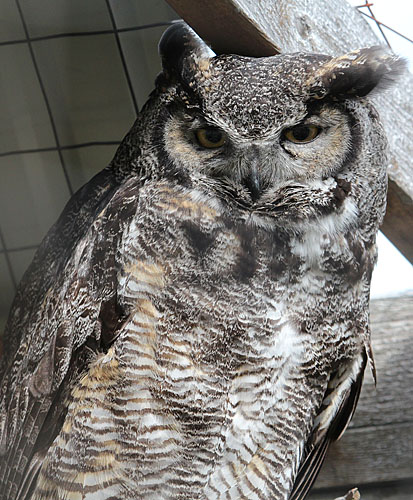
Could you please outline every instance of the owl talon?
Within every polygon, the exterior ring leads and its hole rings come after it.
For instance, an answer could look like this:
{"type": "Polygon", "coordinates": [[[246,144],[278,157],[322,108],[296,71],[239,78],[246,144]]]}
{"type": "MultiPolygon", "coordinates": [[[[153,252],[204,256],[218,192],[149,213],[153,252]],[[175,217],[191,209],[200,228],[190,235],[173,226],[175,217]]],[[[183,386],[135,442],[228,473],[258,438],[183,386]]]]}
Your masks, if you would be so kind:
{"type": "Polygon", "coordinates": [[[357,488],[355,488],[351,490],[343,497],[336,498],[335,500],[360,500],[360,494],[357,488]]]}

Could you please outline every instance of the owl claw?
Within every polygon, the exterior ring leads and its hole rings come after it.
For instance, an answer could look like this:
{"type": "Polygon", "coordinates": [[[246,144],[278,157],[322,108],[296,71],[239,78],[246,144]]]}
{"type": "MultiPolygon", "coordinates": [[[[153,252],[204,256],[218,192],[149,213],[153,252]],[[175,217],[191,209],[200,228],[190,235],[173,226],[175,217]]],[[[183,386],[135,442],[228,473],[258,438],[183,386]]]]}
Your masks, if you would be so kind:
{"type": "Polygon", "coordinates": [[[335,500],[360,500],[360,494],[357,488],[355,488],[351,490],[343,497],[336,498],[335,500]]]}

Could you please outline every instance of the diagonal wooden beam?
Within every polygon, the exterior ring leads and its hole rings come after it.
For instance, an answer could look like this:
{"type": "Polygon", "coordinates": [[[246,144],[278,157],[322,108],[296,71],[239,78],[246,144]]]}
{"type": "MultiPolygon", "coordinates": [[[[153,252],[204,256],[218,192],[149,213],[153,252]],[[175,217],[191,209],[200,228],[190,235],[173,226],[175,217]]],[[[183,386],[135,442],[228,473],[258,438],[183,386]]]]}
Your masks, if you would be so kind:
{"type": "MultiPolygon", "coordinates": [[[[390,173],[387,203],[387,212],[381,230],[398,248],[406,257],[413,264],[413,207],[412,197],[407,194],[407,190],[403,190],[400,183],[392,179],[392,174],[390,173]]],[[[397,161],[393,157],[393,164],[397,161]]]]}
{"type": "MultiPolygon", "coordinates": [[[[377,45],[381,43],[363,17],[349,4],[342,0],[313,0],[309,1],[287,0],[166,0],[176,11],[202,38],[208,42],[216,53],[234,53],[256,57],[272,55],[276,53],[303,51],[338,55],[357,48],[377,45]]],[[[385,93],[374,98],[375,103],[380,114],[389,140],[390,150],[388,208],[382,231],[413,264],[413,142],[410,137],[413,126],[413,74],[407,73],[401,77],[400,82],[385,93]]]]}
{"type": "Polygon", "coordinates": [[[217,54],[224,53],[235,53],[241,55],[256,57],[270,56],[280,52],[274,42],[254,20],[238,1],[222,0],[170,0],[166,0],[174,9],[213,49],[217,54]]]}

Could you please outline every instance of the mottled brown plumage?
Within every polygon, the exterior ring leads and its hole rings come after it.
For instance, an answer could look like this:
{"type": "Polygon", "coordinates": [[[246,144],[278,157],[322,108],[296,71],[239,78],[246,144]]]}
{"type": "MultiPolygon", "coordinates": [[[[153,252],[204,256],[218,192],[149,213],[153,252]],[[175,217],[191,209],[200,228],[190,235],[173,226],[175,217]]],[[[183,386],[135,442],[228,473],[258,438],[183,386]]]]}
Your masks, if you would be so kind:
{"type": "Polygon", "coordinates": [[[386,141],[375,110],[364,96],[401,68],[397,59],[376,48],[359,50],[338,59],[320,55],[294,54],[255,59],[229,55],[216,56],[182,23],[168,29],[159,46],[164,68],[156,83],[156,88],[111,163],[72,198],[55,226],[51,229],[19,287],[6,330],[5,354],[1,364],[0,451],[0,497],[10,499],[122,499],[304,499],[321,465],[329,443],[340,436],[354,412],[367,359],[371,360],[368,309],[370,278],[376,257],[375,236],[384,214],[386,189],[386,141]]]}

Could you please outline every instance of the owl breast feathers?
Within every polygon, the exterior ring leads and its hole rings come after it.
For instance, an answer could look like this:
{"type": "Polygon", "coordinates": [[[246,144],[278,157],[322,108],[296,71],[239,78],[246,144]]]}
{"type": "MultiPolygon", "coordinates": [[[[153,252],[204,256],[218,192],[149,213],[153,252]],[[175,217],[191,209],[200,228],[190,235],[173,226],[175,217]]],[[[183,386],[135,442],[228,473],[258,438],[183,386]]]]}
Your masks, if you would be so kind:
{"type": "Polygon", "coordinates": [[[86,500],[179,499],[304,499],[319,470],[329,443],[340,436],[355,410],[366,362],[371,359],[368,311],[370,277],[376,257],[375,236],[384,214],[386,194],[386,141],[375,110],[364,96],[398,75],[402,62],[378,48],[363,49],[338,57],[299,53],[257,59],[230,55],[215,56],[187,26],[179,22],[166,31],[159,45],[164,70],[156,80],[156,87],[110,165],[76,193],[46,237],[20,285],[9,318],[0,375],[0,498],[12,500],[82,499],[86,500]]]}

